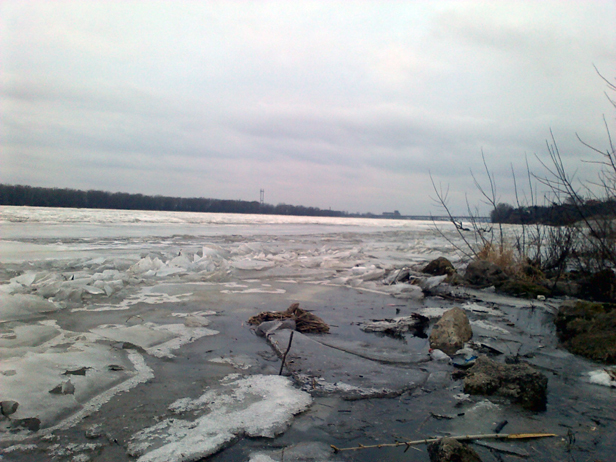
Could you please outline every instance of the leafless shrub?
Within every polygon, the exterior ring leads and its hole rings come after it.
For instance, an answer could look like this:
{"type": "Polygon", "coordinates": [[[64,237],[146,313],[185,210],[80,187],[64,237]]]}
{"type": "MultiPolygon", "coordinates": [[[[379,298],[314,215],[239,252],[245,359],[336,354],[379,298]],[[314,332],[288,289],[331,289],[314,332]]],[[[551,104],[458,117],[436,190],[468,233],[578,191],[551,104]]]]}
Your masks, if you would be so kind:
{"type": "MultiPolygon", "coordinates": [[[[527,190],[521,191],[512,165],[511,169],[517,211],[539,206],[538,183],[548,187],[551,197],[542,199],[551,206],[565,205],[575,212],[568,222],[552,227],[537,220],[526,222],[522,219],[519,226],[508,227],[506,233],[501,222],[486,226],[476,210],[471,208],[467,201],[467,211],[471,226],[467,230],[453,215],[448,205],[448,189],[438,188],[431,176],[432,185],[436,194],[435,202],[443,208],[462,240],[463,245],[455,247],[469,258],[488,259],[514,273],[525,265],[539,268],[557,281],[566,270],[576,269],[586,272],[593,272],[607,268],[616,268],[616,153],[608,122],[603,117],[609,146],[602,151],[578,137],[580,143],[599,158],[583,161],[598,166],[599,170],[596,181],[577,181],[575,174],[569,173],[565,167],[559,147],[551,130],[547,147],[549,161],[545,162],[536,155],[544,170],[543,176],[532,173],[526,158],[527,190]]],[[[471,170],[474,185],[482,197],[483,202],[499,213],[510,207],[499,202],[495,180],[482,151],[482,159],[488,186],[483,185],[471,170]]],[[[607,83],[609,91],[616,91],[616,85],[606,79],[597,71],[600,77],[607,83]]],[[[616,101],[606,92],[609,101],[616,109],[616,101]]]]}

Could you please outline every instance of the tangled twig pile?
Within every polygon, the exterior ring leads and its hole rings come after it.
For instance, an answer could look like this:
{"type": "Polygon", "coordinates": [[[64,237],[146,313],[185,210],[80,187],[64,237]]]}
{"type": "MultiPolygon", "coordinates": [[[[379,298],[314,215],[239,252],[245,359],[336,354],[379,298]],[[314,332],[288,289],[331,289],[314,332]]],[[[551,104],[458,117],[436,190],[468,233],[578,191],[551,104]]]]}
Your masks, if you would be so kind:
{"type": "Polygon", "coordinates": [[[294,320],[296,324],[296,331],[303,333],[329,333],[329,325],[317,316],[300,308],[299,307],[299,303],[293,303],[287,310],[278,312],[269,312],[267,311],[251,317],[248,321],[249,324],[254,325],[258,325],[264,322],[268,321],[290,319],[294,320]]]}

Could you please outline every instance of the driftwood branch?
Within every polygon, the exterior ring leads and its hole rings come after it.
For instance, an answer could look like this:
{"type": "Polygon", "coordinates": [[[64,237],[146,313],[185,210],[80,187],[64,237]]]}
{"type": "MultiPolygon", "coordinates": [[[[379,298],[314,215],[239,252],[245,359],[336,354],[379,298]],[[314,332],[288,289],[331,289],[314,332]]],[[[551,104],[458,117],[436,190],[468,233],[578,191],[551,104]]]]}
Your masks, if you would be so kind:
{"type": "MultiPolygon", "coordinates": [[[[452,436],[450,438],[460,441],[464,441],[482,439],[505,439],[509,440],[528,439],[536,438],[553,437],[557,436],[556,434],[536,433],[520,433],[516,434],[490,434],[474,435],[452,436]]],[[[403,442],[399,442],[386,444],[368,445],[364,445],[360,444],[356,447],[344,448],[339,448],[333,445],[330,446],[334,451],[336,453],[343,451],[354,451],[374,448],[395,447],[405,446],[405,453],[411,446],[423,444],[427,444],[441,440],[443,438],[430,438],[427,439],[403,442]]]]}
{"type": "Polygon", "coordinates": [[[293,338],[293,335],[295,331],[291,331],[290,337],[289,338],[289,342],[286,350],[282,358],[282,361],[279,373],[279,375],[282,375],[283,369],[286,363],[286,357],[290,350],[293,338]]]}

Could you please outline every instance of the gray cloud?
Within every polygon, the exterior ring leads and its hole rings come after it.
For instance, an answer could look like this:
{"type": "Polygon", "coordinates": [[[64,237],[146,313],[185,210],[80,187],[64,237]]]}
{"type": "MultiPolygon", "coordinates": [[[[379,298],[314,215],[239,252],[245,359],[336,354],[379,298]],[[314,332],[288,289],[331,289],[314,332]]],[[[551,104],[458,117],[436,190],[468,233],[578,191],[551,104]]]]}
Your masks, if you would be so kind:
{"type": "Polygon", "coordinates": [[[609,1],[577,2],[300,2],[58,2],[10,0],[0,3],[0,52],[2,59],[0,88],[1,182],[49,186],[90,188],[159,194],[255,200],[261,187],[266,189],[266,200],[353,211],[399,210],[410,215],[437,211],[430,201],[431,187],[428,172],[449,187],[453,206],[463,209],[467,192],[471,201],[478,201],[469,171],[482,172],[482,149],[506,200],[512,201],[511,164],[522,174],[526,155],[535,168],[541,168],[534,156],[546,157],[545,141],[552,127],[566,162],[584,179],[596,174],[590,165],[578,162],[588,154],[574,137],[576,132],[593,145],[604,146],[603,113],[612,124],[614,115],[603,94],[605,86],[592,67],[594,63],[606,77],[616,76],[616,5],[609,1]]]}

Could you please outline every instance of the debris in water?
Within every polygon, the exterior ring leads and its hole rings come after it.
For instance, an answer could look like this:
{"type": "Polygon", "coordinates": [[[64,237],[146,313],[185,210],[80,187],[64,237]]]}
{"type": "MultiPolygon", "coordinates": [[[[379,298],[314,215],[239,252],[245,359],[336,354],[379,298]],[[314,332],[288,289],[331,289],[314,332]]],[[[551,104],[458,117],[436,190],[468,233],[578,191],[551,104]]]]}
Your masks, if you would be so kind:
{"type": "MultiPolygon", "coordinates": [[[[548,433],[532,433],[526,434],[522,433],[520,434],[485,434],[475,435],[453,436],[448,438],[460,441],[466,441],[486,439],[509,439],[513,440],[526,439],[532,439],[558,436],[559,435],[548,433]]],[[[339,448],[333,445],[331,447],[335,453],[346,451],[354,451],[368,449],[388,447],[397,447],[406,446],[405,452],[412,446],[437,442],[443,438],[431,438],[427,439],[384,444],[368,445],[359,444],[355,447],[343,448],[339,448]]]]}
{"type": "Polygon", "coordinates": [[[507,420],[503,420],[495,427],[494,432],[496,433],[500,433],[504,427],[508,424],[508,422],[507,420]]]}
{"type": "Polygon", "coordinates": [[[291,319],[295,321],[297,331],[303,333],[329,333],[329,325],[317,316],[304,310],[299,307],[299,303],[293,303],[287,310],[279,312],[263,312],[250,318],[247,323],[254,325],[259,325],[264,322],[274,320],[291,319]]]}
{"type": "Polygon", "coordinates": [[[67,381],[62,383],[58,385],[51,390],[50,389],[49,393],[54,394],[60,394],[64,395],[69,394],[74,394],[75,390],[74,386],[70,380],[67,381]]]}
{"type": "Polygon", "coordinates": [[[410,332],[414,332],[418,334],[422,334],[429,323],[429,318],[416,313],[411,314],[413,315],[390,319],[374,320],[366,322],[361,325],[360,329],[366,332],[379,332],[387,335],[391,335],[396,337],[400,337],[405,333],[410,332]]]}
{"type": "Polygon", "coordinates": [[[81,368],[73,370],[68,370],[63,373],[63,375],[76,375],[85,376],[87,370],[91,369],[91,367],[81,367],[81,368]]]}

